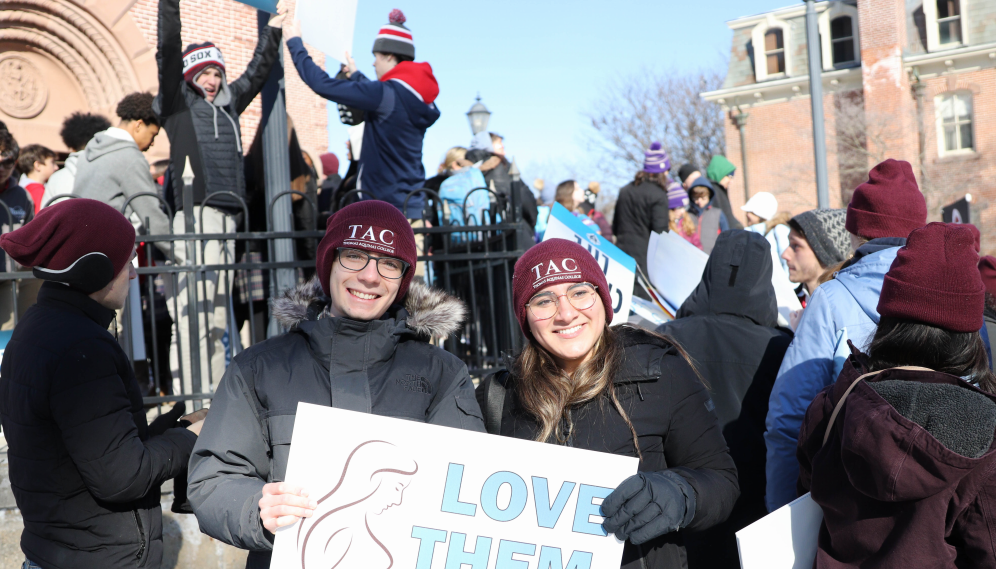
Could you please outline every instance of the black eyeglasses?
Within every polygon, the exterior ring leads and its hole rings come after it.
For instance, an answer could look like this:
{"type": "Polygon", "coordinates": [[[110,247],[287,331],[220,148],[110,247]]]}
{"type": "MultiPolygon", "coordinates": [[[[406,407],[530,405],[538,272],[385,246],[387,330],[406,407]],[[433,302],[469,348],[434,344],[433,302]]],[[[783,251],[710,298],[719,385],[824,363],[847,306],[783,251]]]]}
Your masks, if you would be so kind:
{"type": "Polygon", "coordinates": [[[16,161],[16,157],[12,157],[5,160],[0,161],[0,168],[9,168],[15,165],[16,161]]]}
{"type": "Polygon", "coordinates": [[[378,274],[383,277],[389,279],[400,279],[411,266],[406,262],[392,257],[374,257],[365,251],[349,248],[337,248],[339,264],[344,268],[351,271],[358,272],[366,268],[371,259],[375,260],[377,268],[378,274]]]}

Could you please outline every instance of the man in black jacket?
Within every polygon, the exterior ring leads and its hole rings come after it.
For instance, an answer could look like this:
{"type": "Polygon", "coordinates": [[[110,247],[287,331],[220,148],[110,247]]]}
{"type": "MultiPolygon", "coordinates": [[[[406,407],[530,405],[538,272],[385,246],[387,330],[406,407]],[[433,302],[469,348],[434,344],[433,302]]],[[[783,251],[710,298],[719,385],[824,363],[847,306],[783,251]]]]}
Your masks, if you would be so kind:
{"type": "Polygon", "coordinates": [[[9,447],[10,485],[25,523],[20,545],[28,561],[46,569],[89,567],[112,568],[159,568],[163,554],[160,485],[185,469],[201,425],[202,412],[183,418],[192,423],[186,428],[172,428],[178,419],[170,412],[148,425],[140,391],[129,360],[107,328],[117,310],[124,306],[134,272],[135,230],[127,219],[113,208],[98,201],[80,198],[63,201],[41,211],[31,224],[0,237],[0,247],[18,263],[34,267],[35,276],[44,280],[36,305],[29,309],[12,334],[0,366],[0,419],[9,447]]]}
{"type": "Polygon", "coordinates": [[[732,230],[720,233],[705,269],[701,282],[681,307],[675,320],[661,326],[657,331],[671,336],[687,351],[710,386],[710,394],[738,473],[741,493],[728,520],[697,534],[689,534],[686,540],[689,568],[740,568],[735,532],[768,513],[764,503],[766,447],[763,439],[769,398],[779,367],[792,338],[790,330],[777,327],[777,305],[772,280],[772,262],[769,244],[763,236],[742,230],[732,230]]]}
{"type": "MultiPolygon", "coordinates": [[[[159,0],[157,57],[160,89],[154,105],[170,140],[170,176],[174,205],[173,233],[184,233],[186,212],[182,211],[183,168],[188,158],[194,174],[193,203],[204,207],[195,209],[195,232],[200,233],[223,233],[236,231],[246,195],[242,158],[243,154],[239,118],[265,84],[280,49],[284,6],[278,8],[279,15],[271,18],[244,73],[232,83],[227,83],[225,62],[220,50],[211,42],[193,44],[182,50],[179,0],[159,0]]],[[[201,376],[206,385],[217,382],[225,370],[225,348],[222,341],[225,330],[229,290],[224,290],[224,283],[233,283],[233,275],[217,271],[205,272],[197,310],[204,314],[197,341],[201,344],[201,376]]],[[[174,313],[174,303],[168,299],[167,305],[178,326],[181,350],[171,349],[171,358],[182,352],[183,362],[172,362],[174,370],[182,367],[184,378],[190,388],[189,333],[187,295],[169,291],[177,297],[179,315],[174,313]]],[[[209,265],[235,262],[234,241],[207,241],[197,261],[209,265]]],[[[175,250],[177,265],[188,262],[185,247],[179,245],[175,250]]],[[[178,291],[185,291],[187,273],[180,273],[178,291]]]]}
{"type": "Polygon", "coordinates": [[[416,252],[414,232],[401,211],[386,201],[366,200],[341,208],[331,219],[319,249],[315,280],[274,303],[273,314],[289,332],[247,348],[233,359],[213,399],[211,415],[190,461],[188,496],[203,533],[248,551],[247,569],[269,567],[275,531],[311,514],[317,505],[304,489],[284,483],[298,403],[302,402],[482,432],[485,427],[466,365],[453,355],[429,343],[432,338],[443,338],[458,329],[467,311],[462,301],[413,281],[416,252]]]}

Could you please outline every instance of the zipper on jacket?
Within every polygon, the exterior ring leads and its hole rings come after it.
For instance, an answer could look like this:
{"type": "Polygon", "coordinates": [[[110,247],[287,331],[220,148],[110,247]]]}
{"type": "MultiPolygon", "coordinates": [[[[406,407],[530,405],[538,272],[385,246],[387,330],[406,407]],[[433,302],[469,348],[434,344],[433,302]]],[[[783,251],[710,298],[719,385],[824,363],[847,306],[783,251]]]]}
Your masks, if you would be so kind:
{"type": "Polygon", "coordinates": [[[139,534],[140,544],[140,548],[136,558],[141,559],[144,553],[146,545],[145,540],[145,536],[144,527],[139,514],[138,510],[135,510],[134,513],[136,521],[139,534]]]}

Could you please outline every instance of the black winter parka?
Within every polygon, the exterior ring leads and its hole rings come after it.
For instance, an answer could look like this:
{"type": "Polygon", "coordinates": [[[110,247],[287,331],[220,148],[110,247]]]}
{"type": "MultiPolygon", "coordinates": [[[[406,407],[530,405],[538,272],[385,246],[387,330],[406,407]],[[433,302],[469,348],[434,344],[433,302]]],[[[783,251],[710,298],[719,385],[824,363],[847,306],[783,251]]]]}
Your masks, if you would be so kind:
{"type": "Polygon", "coordinates": [[[764,501],[766,449],[763,437],[769,399],[782,359],[794,335],[787,329],[777,327],[778,310],[773,286],[770,246],[764,236],[742,230],[730,230],[719,235],[699,285],[682,305],[675,320],[662,325],[657,331],[675,339],[689,354],[708,383],[726,441],[737,468],[741,494],[728,520],[701,533],[689,534],[687,542],[689,565],[692,569],[739,569],[740,564],[735,532],[767,514],[764,501]]]}
{"type": "Polygon", "coordinates": [[[15,328],[0,366],[0,419],[7,440],[11,488],[25,523],[20,544],[25,556],[46,569],[71,568],[160,568],[163,553],[160,485],[185,469],[197,436],[184,428],[169,428],[160,436],[149,436],[158,426],[148,426],[140,390],[127,356],[107,329],[115,314],[84,294],[57,283],[44,283],[34,304],[15,328]]]}
{"type": "MultiPolygon", "coordinates": [[[[669,203],[666,190],[653,182],[646,181],[638,185],[630,184],[621,189],[615,207],[612,228],[613,233],[616,238],[616,245],[624,252],[634,258],[641,269],[647,275],[647,256],[650,232],[660,233],[669,231],[669,203]]],[[[640,289],[637,294],[644,295],[640,289]]]]}
{"type": "Polygon", "coordinates": [[[466,365],[453,355],[425,341],[431,337],[446,336],[458,327],[467,309],[460,300],[418,282],[412,284],[405,298],[405,308],[395,305],[382,319],[365,322],[327,315],[328,303],[316,278],[275,302],[272,315],[291,331],[248,348],[233,359],[216,392],[211,409],[190,462],[188,496],[203,533],[249,552],[246,569],[269,568],[274,536],[262,526],[258,504],[265,483],[284,480],[299,402],[483,432],[484,426],[466,365]]]}
{"type": "MultiPolygon", "coordinates": [[[[687,567],[683,538],[685,532],[708,528],[726,519],[739,495],[736,470],[728,451],[708,392],[688,364],[673,347],[659,337],[635,328],[621,326],[614,329],[625,347],[625,362],[616,374],[614,382],[617,397],[637,432],[642,456],[638,469],[647,473],[671,469],[687,480],[696,491],[696,511],[690,525],[681,531],[663,535],[638,546],[626,541],[622,562],[622,569],[674,569],[687,567]]],[[[607,400],[601,399],[587,402],[570,410],[574,427],[566,444],[574,447],[626,456],[636,456],[631,432],[623,419],[607,400]]],[[[535,441],[539,424],[522,406],[515,393],[516,377],[504,374],[506,389],[501,418],[500,435],[535,441]]],[[[477,390],[478,402],[485,402],[488,383],[502,376],[502,372],[485,379],[477,390]]]]}
{"type": "Polygon", "coordinates": [[[184,80],[179,0],[159,0],[157,61],[159,70],[159,91],[153,106],[161,118],[170,142],[171,175],[175,212],[182,209],[183,167],[188,156],[195,176],[193,184],[194,204],[201,204],[212,194],[219,194],[210,199],[207,205],[234,215],[242,214],[243,210],[238,199],[222,192],[231,192],[245,200],[246,192],[242,160],[243,156],[239,118],[263,87],[277,56],[282,35],[281,28],[266,26],[260,37],[252,58],[243,74],[229,85],[225,75],[222,79],[222,87],[211,104],[184,80]]]}

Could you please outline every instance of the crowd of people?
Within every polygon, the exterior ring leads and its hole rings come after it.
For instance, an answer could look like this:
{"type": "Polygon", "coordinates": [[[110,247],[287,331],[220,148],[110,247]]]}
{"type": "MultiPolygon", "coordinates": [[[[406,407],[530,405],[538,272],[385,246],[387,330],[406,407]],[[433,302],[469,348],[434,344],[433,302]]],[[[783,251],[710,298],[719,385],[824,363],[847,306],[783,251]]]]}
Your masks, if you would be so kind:
{"type": "MultiPolygon", "coordinates": [[[[434,177],[425,178],[421,139],[441,114],[434,102],[440,91],[428,63],[415,62],[415,43],[401,11],[392,11],[374,43],[376,81],[357,70],[351,58],[333,78],[312,61],[282,3],[268,24],[243,75],[229,83],[221,50],[209,41],[182,48],[179,0],[159,0],[159,94],[131,93],[117,104],[117,127],[99,115],[77,113],[66,119],[61,135],[71,153],[58,171],[55,152],[36,144],[23,146],[0,124],[0,218],[5,271],[31,267],[35,280],[20,283],[17,305],[0,289],[3,330],[13,330],[0,367],[0,424],[7,442],[11,487],[23,517],[24,569],[76,567],[160,567],[163,555],[160,485],[174,480],[173,512],[195,514],[202,533],[249,552],[247,568],[269,567],[275,531],[315,514],[316,495],[284,481],[298,402],[638,458],[638,473],[621,482],[601,503],[602,527],[624,543],[622,568],[739,568],[736,532],[808,492],[824,514],[817,541],[816,567],[996,567],[996,388],[990,339],[996,331],[996,258],[981,256],[980,232],[973,226],[928,222],[928,209],[910,163],[890,158],[872,168],[845,208],[786,213],[771,192],[757,192],[735,213],[727,196],[737,168],[723,156],[713,156],[706,168],[684,163],[673,178],[670,156],[658,141],[648,144],[641,168],[620,192],[610,216],[594,206],[602,187],[570,180],[529,189],[505,155],[505,138],[485,131],[449,150],[434,177]],[[184,265],[188,251],[164,241],[136,250],[136,234],[204,233],[268,229],[262,134],[244,150],[238,118],[262,88],[284,38],[304,83],[362,125],[348,145],[349,168],[340,178],[338,157],[303,153],[290,120],[288,138],[295,228],[324,231],[324,238],[295,242],[298,259],[312,260],[298,287],[270,300],[264,271],[203,271],[199,338],[189,338],[186,272],[149,303],[169,342],[201,346],[201,362],[174,348],[165,375],[197,366],[218,385],[209,407],[187,415],[182,402],[149,423],[134,365],[108,328],[129,300],[139,259],[184,265]],[[516,262],[508,288],[524,345],[502,368],[475,381],[464,362],[438,345],[460,331],[468,310],[463,299],[434,287],[418,258],[432,246],[414,231],[427,225],[487,223],[511,204],[535,232],[536,241],[516,262]],[[673,232],[709,256],[700,282],[669,322],[650,330],[613,315],[610,282],[588,250],[570,240],[542,238],[556,203],[646,268],[651,233],[673,232]],[[229,305],[240,323],[276,320],[285,332],[226,357],[229,305]],[[774,283],[791,282],[803,308],[781,322],[774,283]],[[171,141],[170,163],[151,166],[144,156],[163,128],[171,141]],[[180,164],[194,169],[194,211],[186,211],[180,164]],[[392,388],[397,377],[418,377],[417,392],[392,388]]],[[[266,260],[268,250],[251,241],[205,240],[195,261],[209,265],[266,260]]],[[[151,392],[171,393],[171,380],[151,392]]]]}

